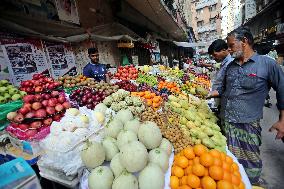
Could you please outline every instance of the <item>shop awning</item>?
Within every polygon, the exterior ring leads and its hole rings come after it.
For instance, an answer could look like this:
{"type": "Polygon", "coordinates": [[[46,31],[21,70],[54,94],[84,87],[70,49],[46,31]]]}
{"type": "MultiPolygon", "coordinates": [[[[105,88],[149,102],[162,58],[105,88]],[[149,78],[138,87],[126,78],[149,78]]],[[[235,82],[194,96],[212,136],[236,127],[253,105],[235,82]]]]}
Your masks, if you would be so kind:
{"type": "Polygon", "coordinates": [[[175,44],[180,47],[194,47],[205,46],[209,44],[211,43],[209,42],[210,43],[206,42],[192,43],[186,42],[180,42],[174,41],[174,45],[175,44]]]}

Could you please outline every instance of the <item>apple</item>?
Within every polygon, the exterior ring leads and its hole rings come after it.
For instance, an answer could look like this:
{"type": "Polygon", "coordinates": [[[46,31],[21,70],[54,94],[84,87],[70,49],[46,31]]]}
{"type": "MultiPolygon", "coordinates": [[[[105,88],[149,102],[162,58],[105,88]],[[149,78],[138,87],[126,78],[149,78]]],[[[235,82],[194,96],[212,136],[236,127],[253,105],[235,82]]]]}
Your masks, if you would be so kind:
{"type": "Polygon", "coordinates": [[[62,104],[65,109],[67,109],[71,108],[71,104],[70,103],[66,101],[67,102],[65,102],[62,104]]]}
{"type": "Polygon", "coordinates": [[[39,94],[38,94],[34,95],[34,97],[35,101],[39,102],[42,101],[42,96],[39,94]]]}
{"type": "Polygon", "coordinates": [[[12,120],[17,116],[17,112],[9,112],[6,117],[7,117],[8,120],[12,120]]]}
{"type": "Polygon", "coordinates": [[[59,114],[57,114],[53,116],[53,120],[56,121],[60,121],[61,117],[61,115],[59,114]]]}
{"type": "Polygon", "coordinates": [[[58,104],[55,106],[55,110],[58,112],[62,111],[64,108],[64,106],[60,104],[58,104]]]}
{"type": "Polygon", "coordinates": [[[15,121],[13,122],[20,123],[24,120],[24,116],[22,114],[18,113],[14,118],[13,120],[15,121]]]}
{"type": "Polygon", "coordinates": [[[35,92],[42,92],[43,90],[44,89],[40,86],[36,86],[38,87],[35,87],[35,92]]]}
{"type": "Polygon", "coordinates": [[[25,124],[20,124],[19,123],[18,128],[24,131],[28,129],[29,127],[29,125],[25,124]]]}
{"type": "Polygon", "coordinates": [[[48,100],[48,106],[52,107],[56,106],[57,102],[58,101],[54,98],[52,98],[48,100]]]}
{"type": "Polygon", "coordinates": [[[48,118],[44,120],[43,123],[43,124],[48,126],[51,125],[52,121],[53,121],[52,118],[48,118]]]}
{"type": "Polygon", "coordinates": [[[51,97],[51,95],[49,94],[45,94],[47,93],[43,94],[43,98],[46,100],[50,99],[51,97]]]}
{"type": "Polygon", "coordinates": [[[42,104],[39,102],[34,102],[32,105],[32,109],[37,110],[41,108],[42,108],[42,104]]]}
{"type": "Polygon", "coordinates": [[[63,103],[67,100],[66,99],[62,94],[61,96],[59,96],[57,100],[58,100],[58,102],[62,104],[63,103]]]}
{"type": "Polygon", "coordinates": [[[54,112],[56,112],[54,107],[46,107],[46,110],[47,114],[51,115],[54,114],[56,113],[54,112]]]}
{"type": "Polygon", "coordinates": [[[27,95],[23,97],[23,101],[26,103],[29,103],[34,101],[34,95],[27,95]]]}
{"type": "Polygon", "coordinates": [[[35,112],[33,111],[28,112],[25,116],[25,118],[31,118],[35,117],[35,112]]]}
{"type": "Polygon", "coordinates": [[[43,118],[47,116],[47,113],[45,109],[40,109],[35,112],[35,117],[39,118],[43,118]]]}
{"type": "Polygon", "coordinates": [[[51,94],[52,97],[58,97],[59,96],[59,92],[57,91],[52,91],[51,94]]]}
{"type": "Polygon", "coordinates": [[[36,122],[32,122],[30,125],[30,128],[36,129],[41,127],[42,123],[41,121],[34,121],[36,122]]]}
{"type": "Polygon", "coordinates": [[[25,108],[29,109],[29,112],[31,110],[32,106],[30,103],[24,103],[23,108],[25,108]]]}
{"type": "Polygon", "coordinates": [[[45,107],[49,106],[48,105],[48,100],[44,100],[40,103],[45,107]]]}

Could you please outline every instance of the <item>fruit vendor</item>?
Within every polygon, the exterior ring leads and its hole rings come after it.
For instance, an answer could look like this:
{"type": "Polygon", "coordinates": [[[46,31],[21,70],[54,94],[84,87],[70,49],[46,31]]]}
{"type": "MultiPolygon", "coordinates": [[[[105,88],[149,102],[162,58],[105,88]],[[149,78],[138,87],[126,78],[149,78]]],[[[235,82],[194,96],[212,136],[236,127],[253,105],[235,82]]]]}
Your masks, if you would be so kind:
{"type": "Polygon", "coordinates": [[[262,161],[260,156],[261,132],[260,120],[263,116],[263,106],[267,95],[271,86],[276,92],[277,102],[280,113],[279,119],[270,129],[270,131],[275,130],[277,131],[276,139],[281,139],[284,135],[284,73],[276,61],[268,57],[257,54],[253,48],[254,41],[251,32],[245,28],[240,28],[228,34],[227,39],[228,49],[233,58],[235,58],[227,67],[222,87],[218,91],[219,95],[222,95],[221,104],[221,110],[222,126],[226,137],[229,150],[237,157],[239,162],[243,165],[250,180],[253,185],[261,185],[265,184],[260,177],[262,169],[262,161]]]}
{"type": "Polygon", "coordinates": [[[104,81],[109,82],[109,77],[107,73],[107,70],[106,65],[102,64],[99,63],[99,53],[97,48],[89,48],[88,50],[88,54],[91,61],[84,67],[83,71],[83,75],[90,78],[94,78],[95,80],[99,82],[100,81],[104,81]]]}

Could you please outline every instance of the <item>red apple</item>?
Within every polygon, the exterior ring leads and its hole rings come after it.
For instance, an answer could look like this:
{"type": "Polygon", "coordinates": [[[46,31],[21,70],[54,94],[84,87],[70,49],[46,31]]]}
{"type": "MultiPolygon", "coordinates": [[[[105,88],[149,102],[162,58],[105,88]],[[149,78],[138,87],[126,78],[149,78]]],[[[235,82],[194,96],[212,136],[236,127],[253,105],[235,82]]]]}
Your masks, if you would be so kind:
{"type": "Polygon", "coordinates": [[[55,115],[53,117],[54,122],[55,121],[60,121],[61,117],[61,115],[59,114],[55,115]]]}
{"type": "Polygon", "coordinates": [[[44,100],[40,103],[45,107],[49,106],[48,105],[48,100],[44,100]]]}
{"type": "Polygon", "coordinates": [[[34,95],[34,97],[35,101],[39,102],[42,101],[42,96],[39,94],[38,94],[34,95]]]}
{"type": "Polygon", "coordinates": [[[42,92],[43,90],[44,89],[40,86],[36,86],[38,87],[35,87],[35,92],[42,92]]]}
{"type": "Polygon", "coordinates": [[[23,121],[24,120],[24,116],[22,114],[18,113],[14,118],[14,120],[13,118],[14,122],[19,123],[23,121]]]}
{"type": "Polygon", "coordinates": [[[50,99],[51,97],[51,95],[49,94],[45,94],[47,93],[43,94],[43,98],[46,100],[50,99]]]}
{"type": "Polygon", "coordinates": [[[12,122],[11,121],[10,126],[14,128],[18,128],[19,124],[12,122]]]}
{"type": "Polygon", "coordinates": [[[44,120],[43,123],[43,124],[48,126],[51,125],[52,121],[53,121],[52,118],[48,118],[44,120]]]}
{"type": "Polygon", "coordinates": [[[32,122],[30,125],[30,128],[36,129],[41,127],[42,123],[41,121],[34,121],[36,122],[32,122]]]}
{"type": "Polygon", "coordinates": [[[43,118],[47,116],[47,113],[45,109],[40,109],[35,112],[35,117],[39,118],[43,118]]]}
{"type": "Polygon", "coordinates": [[[33,111],[28,112],[25,116],[25,118],[31,118],[35,117],[35,112],[33,111]]]}
{"type": "Polygon", "coordinates": [[[70,103],[66,101],[67,102],[65,102],[62,104],[65,109],[67,109],[71,108],[71,104],[70,103]]]}
{"type": "Polygon", "coordinates": [[[59,92],[57,91],[52,91],[51,94],[52,97],[58,97],[59,96],[59,92]]]}
{"type": "Polygon", "coordinates": [[[61,96],[59,96],[57,100],[58,100],[58,102],[62,104],[63,103],[67,100],[66,99],[62,94],[61,96]]]}
{"type": "Polygon", "coordinates": [[[23,107],[29,109],[29,112],[31,110],[32,106],[30,103],[24,103],[23,107]]]}
{"type": "Polygon", "coordinates": [[[25,124],[20,124],[19,123],[18,128],[24,131],[28,129],[29,127],[29,125],[25,124]]]}
{"type": "Polygon", "coordinates": [[[23,101],[26,103],[30,103],[30,102],[34,101],[34,95],[27,95],[23,97],[23,101]]]}
{"type": "Polygon", "coordinates": [[[54,114],[55,114],[55,108],[53,107],[46,107],[46,110],[47,114],[51,115],[54,114]]]}
{"type": "Polygon", "coordinates": [[[62,111],[64,108],[64,106],[60,104],[58,104],[55,106],[55,110],[58,112],[62,111]]]}
{"type": "Polygon", "coordinates": [[[34,102],[32,105],[32,109],[37,110],[41,108],[42,108],[42,104],[39,102],[34,102]]]}
{"type": "Polygon", "coordinates": [[[55,107],[58,102],[57,99],[53,98],[52,98],[48,100],[48,106],[54,107],[54,105],[55,107]]]}

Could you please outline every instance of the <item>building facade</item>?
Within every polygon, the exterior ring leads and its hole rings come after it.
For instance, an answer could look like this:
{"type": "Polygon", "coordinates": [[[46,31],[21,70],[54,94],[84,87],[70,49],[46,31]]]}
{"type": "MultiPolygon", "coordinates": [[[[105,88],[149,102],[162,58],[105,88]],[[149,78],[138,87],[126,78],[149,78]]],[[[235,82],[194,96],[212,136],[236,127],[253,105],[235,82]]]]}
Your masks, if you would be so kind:
{"type": "Polygon", "coordinates": [[[212,41],[221,37],[222,32],[221,29],[221,22],[220,18],[221,6],[221,1],[219,0],[192,0],[191,3],[191,11],[192,15],[191,24],[192,27],[198,42],[203,42],[204,46],[201,46],[197,47],[196,52],[201,54],[206,53],[208,48],[212,41]]]}

